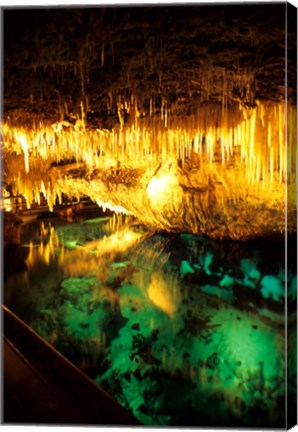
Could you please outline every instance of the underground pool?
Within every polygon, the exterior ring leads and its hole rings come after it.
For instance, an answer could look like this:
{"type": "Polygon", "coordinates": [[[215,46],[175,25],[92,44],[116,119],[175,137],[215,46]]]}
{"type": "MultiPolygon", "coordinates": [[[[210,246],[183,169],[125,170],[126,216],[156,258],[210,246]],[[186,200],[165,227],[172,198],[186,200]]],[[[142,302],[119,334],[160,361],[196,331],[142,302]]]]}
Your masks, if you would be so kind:
{"type": "Polygon", "coordinates": [[[290,349],[288,369],[285,360],[285,345],[295,339],[295,313],[297,277],[295,271],[295,261],[289,257],[289,265],[286,273],[284,241],[271,238],[244,242],[212,240],[206,237],[183,233],[171,234],[153,232],[136,223],[133,217],[92,215],[70,222],[57,218],[46,218],[22,226],[20,246],[7,246],[4,258],[4,303],[8,307],[68,359],[77,366],[144,424],[153,426],[284,427],[286,392],[295,394],[296,376],[296,350],[293,342],[290,349]],[[285,280],[286,278],[289,314],[287,324],[285,320],[285,280]],[[288,389],[284,388],[286,372],[288,380],[288,389]]]}

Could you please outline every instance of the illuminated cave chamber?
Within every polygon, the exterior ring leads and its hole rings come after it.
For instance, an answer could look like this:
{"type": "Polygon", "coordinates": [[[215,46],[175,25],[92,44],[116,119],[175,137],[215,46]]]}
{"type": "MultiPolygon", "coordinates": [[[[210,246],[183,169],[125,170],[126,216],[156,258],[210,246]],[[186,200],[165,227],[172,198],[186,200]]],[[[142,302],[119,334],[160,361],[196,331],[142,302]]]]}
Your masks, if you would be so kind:
{"type": "MultiPolygon", "coordinates": [[[[137,216],[142,223],[157,229],[202,233],[215,237],[243,238],[284,231],[286,207],[289,231],[296,230],[296,99],[293,66],[295,59],[295,35],[289,31],[287,48],[289,89],[285,89],[285,58],[284,9],[281,4],[254,8],[249,6],[98,9],[94,10],[30,11],[14,35],[8,25],[5,36],[5,120],[3,126],[4,169],[5,183],[15,195],[22,194],[28,207],[43,195],[51,208],[65,195],[79,198],[86,195],[103,207],[137,216]],[[266,26],[261,18],[265,15],[269,19],[266,26]]],[[[16,18],[16,11],[6,11],[7,22],[16,18]]]]}

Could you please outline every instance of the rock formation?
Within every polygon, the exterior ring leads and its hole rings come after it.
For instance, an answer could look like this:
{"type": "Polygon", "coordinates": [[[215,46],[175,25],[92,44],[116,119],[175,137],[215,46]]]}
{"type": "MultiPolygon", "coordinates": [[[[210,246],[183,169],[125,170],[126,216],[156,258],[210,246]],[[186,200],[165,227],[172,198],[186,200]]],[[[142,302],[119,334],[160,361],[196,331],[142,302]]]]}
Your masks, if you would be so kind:
{"type": "Polygon", "coordinates": [[[296,50],[295,17],[284,4],[255,5],[134,7],[62,9],[8,10],[4,11],[4,113],[3,132],[4,180],[13,192],[24,195],[28,206],[43,194],[52,208],[63,195],[80,197],[86,195],[103,207],[134,214],[145,224],[156,229],[202,233],[217,238],[243,238],[284,232],[286,224],[289,231],[296,231],[296,50]]]}

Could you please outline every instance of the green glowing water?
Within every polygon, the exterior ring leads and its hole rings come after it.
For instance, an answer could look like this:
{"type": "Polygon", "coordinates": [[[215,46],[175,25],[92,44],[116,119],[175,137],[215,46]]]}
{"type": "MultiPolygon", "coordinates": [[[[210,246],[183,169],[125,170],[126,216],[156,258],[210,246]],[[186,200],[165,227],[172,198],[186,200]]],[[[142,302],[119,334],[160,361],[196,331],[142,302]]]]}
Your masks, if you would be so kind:
{"type": "MultiPolygon", "coordinates": [[[[78,366],[146,425],[166,425],[238,427],[284,427],[285,385],[285,284],[284,253],[282,243],[272,242],[266,245],[258,243],[215,242],[188,234],[169,235],[153,235],[137,227],[126,228],[132,221],[99,218],[81,223],[57,224],[53,231],[53,220],[45,221],[42,230],[39,222],[23,232],[23,246],[13,251],[14,271],[6,270],[4,295],[5,304],[15,312],[63,354],[78,366]]],[[[294,265],[287,276],[290,305],[295,303],[297,278],[294,265]]],[[[296,378],[296,352],[293,348],[290,353],[289,389],[294,393],[296,378]]],[[[290,323],[289,334],[294,346],[295,336],[290,323]]],[[[10,258],[7,250],[6,261],[10,258]]]]}

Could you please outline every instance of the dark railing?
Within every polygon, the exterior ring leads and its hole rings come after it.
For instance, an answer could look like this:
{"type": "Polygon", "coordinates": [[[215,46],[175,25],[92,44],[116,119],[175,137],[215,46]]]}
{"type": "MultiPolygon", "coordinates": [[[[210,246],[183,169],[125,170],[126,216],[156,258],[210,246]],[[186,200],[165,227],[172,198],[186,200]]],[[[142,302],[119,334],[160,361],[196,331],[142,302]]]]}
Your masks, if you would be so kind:
{"type": "Polygon", "coordinates": [[[122,407],[103,390],[98,386],[81,371],[64,357],[7,308],[2,305],[4,336],[3,350],[4,414],[4,423],[25,424],[50,424],[89,425],[123,425],[138,426],[142,425],[136,418],[122,407]]]}

